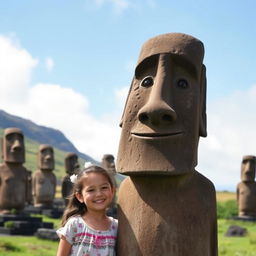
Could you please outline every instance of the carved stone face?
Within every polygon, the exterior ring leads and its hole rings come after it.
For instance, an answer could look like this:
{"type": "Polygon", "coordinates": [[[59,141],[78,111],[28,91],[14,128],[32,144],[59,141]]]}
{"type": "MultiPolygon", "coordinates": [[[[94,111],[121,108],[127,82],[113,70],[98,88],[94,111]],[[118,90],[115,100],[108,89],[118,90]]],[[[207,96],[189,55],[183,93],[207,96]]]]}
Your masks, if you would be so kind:
{"type": "Polygon", "coordinates": [[[158,36],[147,41],[143,46],[127,100],[121,124],[122,130],[117,161],[117,168],[119,172],[129,175],[143,175],[147,174],[174,175],[186,173],[193,171],[197,163],[197,151],[199,135],[206,136],[205,91],[206,84],[205,69],[202,63],[204,51],[202,42],[188,35],[173,33],[158,36]]]}
{"type": "Polygon", "coordinates": [[[66,173],[70,174],[74,174],[74,173],[78,172],[79,166],[80,168],[78,161],[78,156],[74,153],[70,153],[66,155],[65,160],[65,165],[66,173]]]}
{"type": "Polygon", "coordinates": [[[101,164],[103,168],[112,173],[116,173],[115,163],[114,160],[114,156],[109,154],[107,154],[103,156],[102,160],[102,164],[101,164]]]}
{"type": "Polygon", "coordinates": [[[246,156],[242,158],[244,159],[243,160],[241,166],[241,180],[244,181],[254,181],[255,179],[255,160],[256,160],[255,156],[246,156]]]}
{"type": "Polygon", "coordinates": [[[17,128],[8,128],[4,130],[3,145],[3,158],[5,162],[14,163],[24,163],[25,161],[25,155],[24,138],[23,134],[21,130],[17,128]]]}
{"type": "Polygon", "coordinates": [[[50,145],[46,145],[42,144],[44,145],[40,145],[39,150],[39,168],[42,170],[53,170],[54,168],[54,153],[53,149],[50,145]]]}

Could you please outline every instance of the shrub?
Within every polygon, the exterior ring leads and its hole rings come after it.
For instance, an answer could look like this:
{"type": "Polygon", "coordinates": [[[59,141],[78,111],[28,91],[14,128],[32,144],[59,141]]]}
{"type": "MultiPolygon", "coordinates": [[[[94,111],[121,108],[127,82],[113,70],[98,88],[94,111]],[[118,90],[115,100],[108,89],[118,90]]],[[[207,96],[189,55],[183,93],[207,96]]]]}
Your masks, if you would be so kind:
{"type": "Polygon", "coordinates": [[[235,200],[229,200],[225,202],[217,202],[217,217],[218,219],[223,218],[230,218],[238,215],[238,211],[237,204],[235,200]]]}
{"type": "Polygon", "coordinates": [[[7,221],[5,222],[4,223],[4,227],[7,228],[12,228],[14,225],[13,221],[7,221]]]}

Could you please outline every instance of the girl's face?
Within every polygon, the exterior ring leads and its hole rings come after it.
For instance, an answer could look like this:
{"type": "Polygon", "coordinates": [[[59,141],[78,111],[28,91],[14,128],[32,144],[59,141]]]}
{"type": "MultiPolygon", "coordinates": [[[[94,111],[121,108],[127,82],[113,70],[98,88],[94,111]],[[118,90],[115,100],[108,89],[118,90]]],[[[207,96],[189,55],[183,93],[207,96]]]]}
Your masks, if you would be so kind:
{"type": "Polygon", "coordinates": [[[86,173],[86,178],[84,178],[83,184],[83,188],[81,192],[81,193],[76,192],[76,197],[81,203],[85,203],[88,211],[105,211],[112,201],[114,193],[114,189],[110,184],[107,178],[102,174],[92,172],[87,174],[86,173]]]}

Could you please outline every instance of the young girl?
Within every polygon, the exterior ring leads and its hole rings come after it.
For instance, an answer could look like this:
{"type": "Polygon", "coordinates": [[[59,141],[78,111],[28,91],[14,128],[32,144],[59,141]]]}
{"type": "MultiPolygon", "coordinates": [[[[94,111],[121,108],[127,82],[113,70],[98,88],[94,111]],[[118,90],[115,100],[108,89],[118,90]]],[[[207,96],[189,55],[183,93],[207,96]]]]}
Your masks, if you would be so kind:
{"type": "Polygon", "coordinates": [[[77,175],[77,179],[74,183],[73,193],[70,198],[62,219],[62,227],[56,231],[60,238],[57,256],[115,256],[115,248],[117,232],[117,220],[107,216],[106,213],[106,209],[112,201],[115,192],[115,188],[111,178],[105,169],[98,166],[90,166],[77,175]]]}

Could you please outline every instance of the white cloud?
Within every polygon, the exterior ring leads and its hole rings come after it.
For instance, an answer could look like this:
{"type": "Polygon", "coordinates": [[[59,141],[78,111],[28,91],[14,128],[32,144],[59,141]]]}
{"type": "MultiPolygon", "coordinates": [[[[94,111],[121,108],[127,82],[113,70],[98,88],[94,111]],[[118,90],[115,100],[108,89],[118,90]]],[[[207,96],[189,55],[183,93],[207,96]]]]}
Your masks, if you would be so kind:
{"type": "Polygon", "coordinates": [[[208,102],[208,109],[207,113],[208,117],[208,137],[200,140],[199,153],[199,164],[197,169],[211,179],[217,186],[217,188],[227,188],[235,190],[237,184],[240,180],[240,167],[243,155],[256,155],[256,150],[254,138],[256,138],[256,121],[255,116],[256,100],[256,85],[245,91],[235,91],[232,94],[212,102],[208,102]]]}
{"type": "Polygon", "coordinates": [[[45,60],[45,65],[48,72],[51,72],[52,71],[54,66],[55,66],[54,60],[50,57],[46,57],[45,60]]]}
{"type": "Polygon", "coordinates": [[[8,38],[0,35],[0,96],[0,100],[1,104],[8,105],[12,105],[15,101],[20,103],[26,100],[26,91],[28,87],[30,80],[31,73],[36,66],[39,61],[35,59],[24,49],[22,49],[14,39],[8,38]]]}
{"type": "MultiPolygon", "coordinates": [[[[39,124],[61,130],[74,144],[80,151],[89,155],[97,160],[101,160],[102,155],[106,153],[111,153],[116,155],[118,144],[120,129],[118,126],[121,110],[121,106],[117,108],[116,112],[112,115],[110,119],[103,118],[99,120],[96,119],[88,112],[89,102],[86,97],[76,92],[70,88],[65,88],[60,85],[40,83],[31,86],[31,74],[37,62],[26,50],[16,45],[10,38],[4,37],[0,37],[0,82],[1,80],[0,95],[1,99],[0,104],[0,108],[12,114],[20,116],[31,120],[39,124]]],[[[121,104],[119,99],[116,104],[121,104]]]]}

